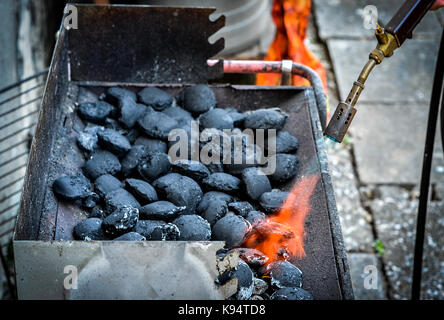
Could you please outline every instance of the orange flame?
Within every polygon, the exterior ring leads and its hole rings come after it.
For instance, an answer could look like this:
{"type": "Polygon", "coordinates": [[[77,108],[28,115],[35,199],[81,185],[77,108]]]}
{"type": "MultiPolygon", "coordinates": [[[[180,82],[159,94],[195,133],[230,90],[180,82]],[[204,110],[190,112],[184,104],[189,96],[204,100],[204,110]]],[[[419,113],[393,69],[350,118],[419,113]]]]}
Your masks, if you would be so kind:
{"type": "Polygon", "coordinates": [[[279,212],[275,215],[265,220],[259,222],[253,225],[252,229],[247,236],[244,245],[249,248],[257,249],[264,253],[269,259],[268,263],[278,260],[288,260],[294,257],[301,258],[305,257],[304,244],[304,229],[305,219],[307,215],[311,210],[310,203],[310,198],[319,179],[319,175],[310,175],[300,179],[292,189],[279,212]]]}

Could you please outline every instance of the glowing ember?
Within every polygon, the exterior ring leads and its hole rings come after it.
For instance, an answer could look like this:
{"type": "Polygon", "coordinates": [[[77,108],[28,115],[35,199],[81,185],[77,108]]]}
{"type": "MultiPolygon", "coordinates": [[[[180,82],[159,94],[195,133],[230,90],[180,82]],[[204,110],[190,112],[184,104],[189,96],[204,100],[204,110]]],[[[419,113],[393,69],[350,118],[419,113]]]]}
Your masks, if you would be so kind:
{"type": "Polygon", "coordinates": [[[254,225],[251,231],[246,237],[245,246],[251,248],[257,249],[264,253],[269,258],[268,263],[278,260],[287,260],[293,257],[301,258],[305,256],[304,245],[303,241],[304,235],[304,225],[306,216],[311,211],[310,202],[310,198],[319,179],[319,175],[312,175],[310,176],[302,177],[290,192],[281,209],[277,214],[265,220],[263,220],[254,225]]]}

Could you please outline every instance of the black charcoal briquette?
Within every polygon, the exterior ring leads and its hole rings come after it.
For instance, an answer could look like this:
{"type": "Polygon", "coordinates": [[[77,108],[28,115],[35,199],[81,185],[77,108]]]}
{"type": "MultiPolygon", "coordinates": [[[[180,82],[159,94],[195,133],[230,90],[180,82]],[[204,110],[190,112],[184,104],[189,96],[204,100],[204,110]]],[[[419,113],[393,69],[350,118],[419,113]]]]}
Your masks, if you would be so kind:
{"type": "Polygon", "coordinates": [[[301,288],[289,287],[287,288],[283,288],[276,291],[271,295],[271,300],[314,300],[313,296],[307,291],[301,288]]]}
{"type": "Polygon", "coordinates": [[[90,152],[98,148],[98,139],[97,132],[99,131],[103,131],[105,128],[101,126],[94,126],[92,127],[84,128],[86,129],[78,134],[77,138],[77,142],[78,144],[82,149],[90,152]]]}
{"type": "Polygon", "coordinates": [[[105,196],[104,200],[105,204],[105,208],[108,213],[113,212],[119,208],[125,206],[130,206],[139,209],[140,205],[138,201],[127,191],[124,189],[120,188],[110,192],[105,196]]]}
{"type": "Polygon", "coordinates": [[[121,161],[121,165],[122,169],[121,170],[123,175],[126,177],[134,173],[134,172],[137,168],[138,164],[147,156],[149,152],[149,148],[147,146],[143,145],[134,145],[131,149],[121,161]]]}
{"type": "Polygon", "coordinates": [[[253,281],[254,283],[253,294],[258,295],[264,294],[267,290],[268,289],[268,285],[267,282],[259,278],[254,278],[253,281]]]}
{"type": "Polygon", "coordinates": [[[173,170],[178,173],[189,177],[197,181],[200,181],[210,175],[210,173],[208,169],[205,165],[200,162],[191,160],[176,160],[172,165],[173,170]]]}
{"type": "Polygon", "coordinates": [[[214,240],[221,240],[226,242],[226,246],[230,247],[237,246],[241,245],[244,241],[246,233],[248,232],[250,227],[248,222],[243,218],[232,213],[228,213],[222,218],[216,222],[212,230],[214,240]]]}
{"type": "Polygon", "coordinates": [[[146,146],[148,151],[151,152],[158,152],[167,153],[167,143],[161,140],[157,139],[150,138],[142,136],[136,139],[134,143],[135,147],[137,145],[141,145],[146,146]]]}
{"type": "Polygon", "coordinates": [[[257,129],[274,129],[278,130],[282,129],[285,124],[288,115],[278,108],[273,108],[269,109],[262,109],[253,111],[247,115],[244,121],[244,125],[246,128],[257,129]]]}
{"type": "Polygon", "coordinates": [[[301,270],[288,261],[275,261],[264,267],[259,271],[264,275],[269,276],[271,285],[277,288],[292,287],[302,287],[303,282],[301,270]]]}
{"type": "Polygon", "coordinates": [[[211,175],[212,172],[213,173],[220,172],[224,172],[223,166],[222,164],[210,163],[211,164],[207,164],[206,166],[208,169],[211,175]]]}
{"type": "Polygon", "coordinates": [[[127,179],[126,182],[126,186],[127,188],[136,198],[138,200],[142,203],[150,203],[158,200],[158,198],[156,190],[147,182],[142,180],[136,179],[127,179]]]}
{"type": "Polygon", "coordinates": [[[125,205],[118,208],[109,215],[103,220],[102,226],[106,233],[115,236],[121,235],[130,231],[134,228],[139,218],[139,209],[135,208],[130,205],[125,205]]]}
{"type": "Polygon", "coordinates": [[[104,197],[110,192],[123,187],[123,184],[118,179],[108,173],[97,178],[94,183],[95,191],[100,195],[98,196],[104,197]]]}
{"type": "MultiPolygon", "coordinates": [[[[286,131],[278,131],[276,137],[276,148],[275,153],[289,153],[296,152],[299,147],[299,140],[288,132],[286,131]]],[[[265,144],[267,151],[270,144],[268,140],[265,144]]]]}
{"type": "Polygon", "coordinates": [[[170,158],[166,153],[158,152],[149,152],[142,160],[138,165],[138,171],[141,176],[146,180],[151,182],[152,181],[168,172],[171,166],[170,158]]]}
{"type": "Polygon", "coordinates": [[[194,214],[198,205],[202,198],[203,194],[199,184],[189,177],[174,173],[170,173],[155,180],[152,185],[154,186],[160,195],[177,206],[185,206],[186,210],[182,214],[194,214]]]}
{"type": "Polygon", "coordinates": [[[146,238],[148,240],[152,240],[151,237],[153,232],[157,227],[162,226],[166,224],[167,223],[163,221],[153,220],[138,220],[136,224],[134,231],[140,234],[146,238]]]}
{"type": "Polygon", "coordinates": [[[190,126],[191,121],[195,121],[191,114],[186,110],[180,107],[175,106],[171,106],[163,110],[162,112],[168,116],[174,119],[178,122],[180,128],[181,127],[186,125],[190,126]]]}
{"type": "Polygon", "coordinates": [[[243,113],[238,112],[236,108],[227,108],[226,110],[232,119],[233,121],[234,126],[239,128],[244,126],[243,125],[244,121],[246,117],[247,116],[243,113]]]}
{"type": "Polygon", "coordinates": [[[101,145],[103,149],[105,149],[117,155],[118,156],[122,156],[129,152],[131,148],[131,145],[127,138],[125,137],[117,131],[112,129],[106,129],[97,133],[99,141],[99,145],[101,145]]]}
{"type": "Polygon", "coordinates": [[[173,241],[177,240],[180,236],[180,232],[179,228],[175,225],[171,223],[166,223],[166,224],[154,228],[153,232],[151,234],[151,239],[149,240],[168,241],[173,241]]]}
{"type": "Polygon", "coordinates": [[[209,241],[211,238],[211,229],[210,224],[206,220],[201,217],[197,215],[181,215],[172,222],[178,227],[180,231],[180,235],[178,240],[187,241],[209,241]]]}
{"type": "Polygon", "coordinates": [[[79,115],[82,119],[90,122],[99,124],[103,123],[113,109],[113,106],[103,101],[98,101],[93,103],[88,102],[80,104],[78,107],[78,111],[79,115]]]}
{"type": "Polygon", "coordinates": [[[106,93],[105,100],[106,101],[114,105],[118,105],[120,100],[130,98],[128,99],[136,100],[136,94],[133,92],[122,88],[116,87],[112,87],[108,89],[106,93]]]}
{"type": "Polygon", "coordinates": [[[138,119],[142,117],[147,110],[146,106],[141,104],[136,103],[133,99],[128,98],[120,99],[119,106],[120,111],[118,120],[124,127],[129,129],[134,127],[138,119]]]}
{"type": "Polygon", "coordinates": [[[227,214],[228,213],[228,209],[227,202],[223,200],[219,199],[215,199],[210,203],[209,204],[207,208],[201,213],[202,217],[207,220],[210,224],[212,226],[221,218],[227,214]]]}
{"type": "Polygon", "coordinates": [[[197,212],[201,214],[202,213],[207,209],[212,202],[220,200],[225,202],[228,203],[233,201],[233,197],[232,196],[222,192],[215,191],[211,191],[204,194],[197,208],[197,212]]]}
{"type": "Polygon", "coordinates": [[[91,192],[91,183],[83,174],[79,173],[75,175],[61,177],[55,180],[53,184],[53,190],[56,195],[61,198],[67,200],[74,200],[81,199],[85,198],[89,196],[91,192]]]}
{"type": "Polygon", "coordinates": [[[140,102],[150,107],[151,107],[157,111],[161,111],[174,104],[174,99],[171,95],[164,91],[160,89],[152,87],[147,87],[140,91],[139,91],[137,95],[140,102]]]}
{"type": "Polygon", "coordinates": [[[216,99],[214,94],[212,90],[206,85],[202,84],[198,84],[187,88],[182,91],[181,95],[181,99],[183,107],[189,111],[194,114],[198,114],[203,113],[207,111],[216,106],[216,99]]]}
{"type": "Polygon", "coordinates": [[[254,285],[253,280],[253,273],[248,265],[244,261],[240,260],[238,265],[236,269],[233,273],[233,277],[238,279],[238,283],[236,296],[238,300],[246,300],[250,298],[253,292],[254,285]]]}
{"type": "Polygon", "coordinates": [[[258,168],[248,168],[242,171],[242,179],[245,185],[247,195],[254,200],[258,200],[263,193],[271,191],[271,186],[268,177],[258,168]]]}
{"type": "Polygon", "coordinates": [[[138,121],[140,128],[150,137],[164,140],[168,140],[168,136],[171,131],[179,126],[178,122],[174,119],[163,113],[152,110],[148,110],[138,121]]]}
{"type": "Polygon", "coordinates": [[[91,241],[98,240],[104,240],[106,237],[102,229],[102,220],[98,218],[89,218],[82,221],[75,226],[74,225],[73,231],[74,237],[79,240],[91,241]]]}
{"type": "Polygon", "coordinates": [[[213,173],[206,178],[202,180],[203,185],[208,189],[213,190],[230,193],[234,193],[239,191],[241,184],[241,180],[236,177],[226,173],[218,172],[220,173],[213,173]]]}
{"type": "Polygon", "coordinates": [[[282,206],[287,198],[289,194],[288,192],[285,192],[274,190],[273,191],[262,194],[259,200],[260,204],[265,211],[265,212],[270,213],[274,211],[279,210],[282,206]]]}
{"type": "Polygon", "coordinates": [[[279,153],[274,156],[272,156],[273,158],[269,158],[269,161],[273,161],[274,158],[276,162],[276,167],[275,172],[268,176],[273,182],[282,183],[287,181],[291,179],[297,175],[299,166],[299,159],[297,155],[279,153]]]}
{"type": "Polygon", "coordinates": [[[244,201],[240,201],[238,202],[233,202],[228,204],[228,208],[233,212],[245,218],[246,218],[249,212],[255,209],[253,207],[249,202],[244,201]]]}
{"type": "Polygon", "coordinates": [[[87,197],[83,199],[83,207],[87,209],[91,209],[96,206],[97,202],[100,200],[100,196],[96,193],[95,192],[91,192],[87,197]]]}
{"type": "Polygon", "coordinates": [[[146,239],[145,237],[136,232],[128,232],[114,239],[114,241],[145,241],[146,239]]]}
{"type": "Polygon", "coordinates": [[[262,212],[253,210],[249,212],[246,218],[246,220],[250,222],[252,225],[258,222],[266,219],[266,215],[262,212]]]}
{"type": "Polygon", "coordinates": [[[140,219],[159,220],[170,221],[174,219],[187,208],[184,206],[179,207],[168,201],[162,201],[157,201],[146,205],[140,208],[140,219]]]}
{"type": "Polygon", "coordinates": [[[214,128],[222,130],[223,129],[233,129],[234,125],[233,124],[233,120],[225,109],[215,108],[204,113],[199,116],[199,125],[205,128],[214,128]]]}
{"type": "Polygon", "coordinates": [[[102,207],[100,205],[96,205],[91,211],[91,212],[88,217],[89,218],[98,218],[103,220],[106,216],[106,214],[102,207]]]}

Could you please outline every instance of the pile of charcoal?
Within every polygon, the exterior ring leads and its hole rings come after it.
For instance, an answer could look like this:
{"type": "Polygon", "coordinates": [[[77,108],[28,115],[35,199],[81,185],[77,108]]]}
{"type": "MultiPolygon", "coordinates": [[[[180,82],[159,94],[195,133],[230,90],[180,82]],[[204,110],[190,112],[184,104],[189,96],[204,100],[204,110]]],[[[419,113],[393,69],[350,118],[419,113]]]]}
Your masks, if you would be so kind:
{"type": "MultiPolygon", "coordinates": [[[[78,116],[83,120],[85,127],[77,136],[77,143],[86,158],[81,171],[74,175],[60,177],[53,182],[53,191],[59,199],[74,202],[89,212],[89,217],[75,226],[73,232],[76,239],[88,241],[95,240],[139,241],[152,240],[172,241],[176,240],[191,241],[225,240],[227,250],[239,250],[242,261],[232,275],[239,279],[238,299],[310,299],[310,294],[302,289],[302,274],[298,268],[286,261],[267,263],[267,258],[259,251],[252,249],[240,249],[252,225],[266,219],[267,215],[279,210],[288,194],[278,189],[279,185],[295,177],[300,163],[296,154],[299,144],[298,139],[282,129],[288,116],[278,108],[262,109],[242,113],[234,108],[218,108],[214,92],[207,85],[195,85],[184,89],[176,98],[164,91],[154,87],[147,87],[137,93],[118,87],[112,87],[94,101],[80,103],[77,107],[78,116]],[[174,142],[168,137],[175,128],[190,134],[193,121],[198,124],[200,134],[217,131],[222,138],[231,129],[230,140],[246,129],[276,130],[275,145],[271,150],[261,150],[257,145],[254,153],[270,153],[277,167],[271,174],[265,175],[260,171],[263,165],[257,161],[243,161],[249,156],[244,149],[240,150],[244,160],[240,163],[226,162],[205,164],[188,157],[173,161],[168,153],[174,142]]],[[[199,151],[208,144],[197,141],[199,151]]],[[[191,148],[196,141],[187,140],[191,148]]]]}

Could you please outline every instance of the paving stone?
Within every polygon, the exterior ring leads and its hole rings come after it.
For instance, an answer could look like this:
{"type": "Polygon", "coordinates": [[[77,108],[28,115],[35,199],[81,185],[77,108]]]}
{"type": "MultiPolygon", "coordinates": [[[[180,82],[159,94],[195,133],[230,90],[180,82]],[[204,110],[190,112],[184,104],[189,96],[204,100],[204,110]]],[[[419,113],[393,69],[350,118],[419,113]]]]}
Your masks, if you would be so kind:
{"type": "MultiPolygon", "coordinates": [[[[378,17],[382,25],[386,25],[405,0],[358,0],[313,0],[314,13],[316,18],[320,38],[324,40],[330,38],[348,38],[353,37],[355,38],[374,37],[374,30],[365,28],[363,14],[366,5],[374,5],[378,10],[378,17]]],[[[425,16],[414,32],[414,37],[422,37],[439,36],[440,32],[440,26],[438,18],[435,13],[431,12],[425,16]]]]}
{"type": "Polygon", "coordinates": [[[329,168],[335,193],[336,202],[342,229],[343,236],[346,250],[355,252],[360,251],[373,252],[372,245],[374,241],[371,225],[370,226],[371,217],[367,211],[361,205],[359,192],[356,186],[356,180],[353,170],[350,153],[344,146],[329,141],[327,144],[327,149],[329,161],[329,168]]]}
{"type": "MultiPolygon", "coordinates": [[[[437,40],[407,40],[402,47],[395,51],[393,56],[385,60],[373,70],[365,84],[365,88],[358,102],[358,107],[363,102],[377,102],[392,103],[410,101],[419,101],[428,102],[430,98],[439,43],[437,40]]],[[[332,59],[341,99],[345,100],[352,86],[368,59],[369,53],[376,47],[376,41],[336,40],[328,40],[327,43],[332,59]]]]}
{"type": "MultiPolygon", "coordinates": [[[[363,184],[418,184],[420,180],[429,106],[425,104],[384,105],[380,104],[361,104],[350,128],[359,178],[363,184]]],[[[433,167],[433,181],[444,181],[444,163],[442,159],[442,149],[440,137],[436,137],[433,167]]]]}
{"type": "MultiPolygon", "coordinates": [[[[378,237],[383,243],[385,251],[382,255],[385,270],[390,286],[389,296],[393,299],[410,299],[411,281],[416,224],[416,219],[418,204],[417,200],[411,200],[411,194],[408,190],[395,186],[382,186],[378,188],[379,197],[369,203],[371,208],[378,237]]],[[[429,206],[425,240],[424,255],[422,289],[422,299],[444,299],[444,239],[441,235],[444,228],[444,202],[431,202],[429,206]]]]}
{"type": "Polygon", "coordinates": [[[350,273],[354,294],[356,300],[381,300],[386,299],[385,286],[380,262],[375,254],[363,253],[349,253],[347,256],[350,269],[350,273]]]}

